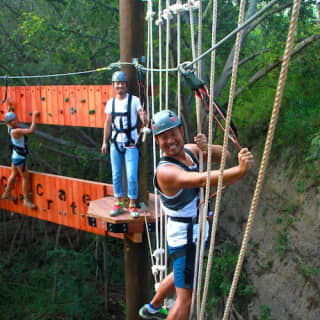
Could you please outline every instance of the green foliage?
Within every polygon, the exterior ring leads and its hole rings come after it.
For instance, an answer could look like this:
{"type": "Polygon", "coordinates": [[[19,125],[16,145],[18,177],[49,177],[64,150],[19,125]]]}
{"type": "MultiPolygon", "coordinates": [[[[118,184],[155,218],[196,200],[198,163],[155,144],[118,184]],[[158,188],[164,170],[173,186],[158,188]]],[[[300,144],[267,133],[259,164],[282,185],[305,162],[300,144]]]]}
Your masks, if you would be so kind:
{"type": "Polygon", "coordinates": [[[320,160],[320,132],[318,132],[312,135],[311,134],[311,138],[310,149],[309,149],[307,157],[305,159],[308,161],[320,160]]]}
{"type": "MultiPolygon", "coordinates": [[[[231,285],[234,272],[237,262],[239,253],[238,248],[234,247],[231,243],[227,241],[224,246],[222,252],[216,252],[212,262],[212,267],[211,271],[209,287],[208,291],[210,294],[208,297],[208,310],[210,310],[219,304],[220,300],[222,302],[224,297],[228,296],[231,285]]],[[[254,288],[248,281],[247,275],[244,269],[243,269],[240,275],[237,289],[235,302],[239,309],[241,309],[241,304],[250,300],[250,299],[255,292],[254,288]]]]}
{"type": "Polygon", "coordinates": [[[260,313],[258,319],[259,320],[272,320],[271,315],[271,308],[267,305],[261,305],[260,308],[260,313]]]}
{"type": "Polygon", "coordinates": [[[320,268],[314,267],[309,265],[299,264],[297,268],[297,269],[299,272],[303,277],[306,281],[310,281],[312,278],[317,277],[317,276],[320,272],[320,268]]]}
{"type": "Polygon", "coordinates": [[[275,249],[281,259],[284,259],[286,256],[289,249],[288,244],[288,236],[287,232],[279,232],[276,241],[276,247],[275,249]]]}
{"type": "MultiPolygon", "coordinates": [[[[43,243],[42,246],[36,245],[25,246],[25,250],[21,251],[9,261],[3,254],[0,258],[0,311],[2,320],[34,320],[39,319],[90,320],[105,319],[103,289],[96,286],[96,279],[95,279],[97,263],[93,246],[85,242],[82,243],[82,248],[78,250],[61,247],[55,250],[50,249],[53,243],[43,243]],[[54,282],[56,276],[56,295],[55,302],[52,301],[54,282]]],[[[124,263],[120,260],[113,259],[113,253],[120,250],[114,247],[120,243],[108,243],[110,251],[108,270],[117,270],[113,276],[110,272],[110,284],[123,284],[123,272],[119,263],[124,263]]]]}
{"type": "Polygon", "coordinates": [[[287,203],[284,208],[284,209],[280,211],[281,215],[279,215],[276,219],[277,224],[281,224],[281,228],[276,239],[275,251],[277,252],[281,259],[283,259],[286,257],[289,250],[288,234],[289,228],[295,228],[294,226],[294,222],[296,222],[297,218],[296,214],[297,208],[293,205],[289,203],[287,203]]]}

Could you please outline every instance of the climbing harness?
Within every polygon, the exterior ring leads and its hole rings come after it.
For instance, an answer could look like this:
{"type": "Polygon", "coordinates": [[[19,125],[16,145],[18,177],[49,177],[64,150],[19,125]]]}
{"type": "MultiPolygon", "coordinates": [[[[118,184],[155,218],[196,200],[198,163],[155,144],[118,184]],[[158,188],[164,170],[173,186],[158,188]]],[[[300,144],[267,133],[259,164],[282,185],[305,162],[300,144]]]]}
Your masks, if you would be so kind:
{"type": "Polygon", "coordinates": [[[128,93],[128,96],[127,111],[121,112],[116,112],[115,109],[115,98],[116,100],[115,96],[112,101],[112,110],[111,114],[112,120],[112,130],[114,134],[113,134],[111,139],[111,143],[115,143],[115,146],[119,153],[120,152],[125,152],[120,150],[116,141],[118,134],[123,133],[127,136],[127,141],[123,143],[124,148],[133,148],[137,146],[138,146],[140,136],[138,136],[136,140],[132,140],[131,132],[137,128],[136,124],[135,123],[133,127],[131,121],[131,111],[132,95],[128,93]],[[124,121],[125,117],[127,120],[127,128],[124,128],[124,121]],[[118,128],[115,122],[115,121],[118,117],[119,119],[119,126],[118,128]]]}

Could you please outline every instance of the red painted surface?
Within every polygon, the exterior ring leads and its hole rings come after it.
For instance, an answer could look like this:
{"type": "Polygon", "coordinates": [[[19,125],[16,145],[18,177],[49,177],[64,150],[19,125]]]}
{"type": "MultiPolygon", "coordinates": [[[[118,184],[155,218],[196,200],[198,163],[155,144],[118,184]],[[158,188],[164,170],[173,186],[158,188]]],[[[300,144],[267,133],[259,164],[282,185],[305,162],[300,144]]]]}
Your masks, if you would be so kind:
{"type": "MultiPolygon", "coordinates": [[[[18,201],[14,202],[5,200],[0,200],[0,208],[55,223],[101,235],[106,235],[106,225],[104,221],[97,219],[97,227],[93,227],[88,224],[87,214],[87,210],[90,202],[106,196],[113,196],[113,190],[112,185],[96,182],[70,178],[54,175],[34,172],[30,171],[31,175],[31,180],[33,195],[33,200],[37,207],[36,211],[29,209],[22,205],[22,195],[21,178],[16,182],[14,191],[12,189],[12,194],[17,197],[18,201]]],[[[4,166],[0,166],[0,193],[2,194],[5,188],[8,178],[11,173],[11,168],[4,166]]]]}
{"type": "MultiPolygon", "coordinates": [[[[67,86],[24,86],[8,87],[8,98],[6,102],[0,105],[0,121],[3,121],[4,114],[11,108],[13,108],[21,122],[31,123],[32,119],[32,114],[35,110],[40,111],[40,116],[37,123],[44,124],[68,126],[92,127],[103,128],[105,119],[104,112],[105,105],[107,100],[113,97],[114,94],[111,85],[71,85],[67,86]]],[[[0,87],[0,97],[4,97],[5,87],[0,87]]]]}

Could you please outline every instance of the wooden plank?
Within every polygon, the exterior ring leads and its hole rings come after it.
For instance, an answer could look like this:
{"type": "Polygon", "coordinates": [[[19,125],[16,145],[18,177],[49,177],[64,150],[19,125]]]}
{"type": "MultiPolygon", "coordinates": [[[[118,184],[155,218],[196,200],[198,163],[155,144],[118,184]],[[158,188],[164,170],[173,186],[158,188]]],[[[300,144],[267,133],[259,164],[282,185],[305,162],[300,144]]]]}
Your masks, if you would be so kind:
{"type": "MultiPolygon", "coordinates": [[[[95,91],[94,86],[89,86],[88,90],[89,102],[89,110],[94,110],[94,112],[96,112],[95,101],[95,95],[94,97],[95,91]]],[[[90,122],[89,123],[90,127],[94,127],[96,123],[95,118],[96,117],[91,117],[89,118],[90,122]]]]}
{"type": "Polygon", "coordinates": [[[101,124],[103,127],[103,121],[104,117],[102,117],[101,112],[102,99],[101,88],[100,86],[96,86],[94,89],[95,91],[95,95],[94,93],[95,99],[95,116],[96,114],[95,121],[95,127],[101,127],[101,124]]]}
{"type": "Polygon", "coordinates": [[[71,86],[69,91],[70,97],[70,105],[69,110],[71,122],[70,123],[71,126],[75,126],[77,125],[78,113],[79,106],[77,106],[76,95],[76,86],[71,86]]]}
{"type": "Polygon", "coordinates": [[[65,86],[63,89],[63,103],[64,121],[65,125],[69,125],[71,122],[70,105],[70,99],[69,86],[65,86]]]}
{"type": "Polygon", "coordinates": [[[51,91],[51,111],[48,112],[52,114],[51,118],[49,115],[50,121],[49,123],[56,125],[60,124],[59,123],[58,103],[57,98],[58,100],[58,97],[57,86],[52,86],[51,91]]]}
{"type": "Polygon", "coordinates": [[[63,126],[65,125],[64,110],[64,101],[63,86],[57,86],[57,113],[58,123],[56,123],[63,126]]]}
{"type": "Polygon", "coordinates": [[[48,114],[47,97],[47,90],[46,86],[40,86],[40,92],[41,110],[43,124],[47,124],[48,122],[48,114]]]}
{"type": "Polygon", "coordinates": [[[26,121],[24,122],[31,122],[32,120],[32,96],[31,87],[25,87],[25,103],[26,117],[26,121]]]}
{"type": "Polygon", "coordinates": [[[89,110],[88,91],[88,87],[86,86],[81,86],[81,101],[80,99],[81,106],[82,124],[82,126],[89,127],[90,125],[90,120],[89,120],[91,116],[95,116],[90,114],[89,115],[89,110]]]}

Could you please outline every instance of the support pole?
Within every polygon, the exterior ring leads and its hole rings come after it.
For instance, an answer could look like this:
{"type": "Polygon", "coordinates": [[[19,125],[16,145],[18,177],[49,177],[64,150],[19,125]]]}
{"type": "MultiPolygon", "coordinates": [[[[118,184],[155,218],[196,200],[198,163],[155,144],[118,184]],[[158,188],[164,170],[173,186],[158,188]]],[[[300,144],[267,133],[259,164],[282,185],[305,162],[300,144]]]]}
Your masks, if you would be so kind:
{"type": "MultiPolygon", "coordinates": [[[[139,309],[143,304],[147,303],[150,298],[151,288],[152,283],[150,267],[150,260],[148,256],[148,249],[145,235],[143,235],[143,242],[140,244],[134,243],[127,239],[124,240],[125,285],[126,295],[127,320],[136,320],[140,319],[138,313],[139,309]]],[[[120,24],[120,62],[132,62],[132,58],[138,58],[139,62],[144,53],[144,3],[140,0],[119,0],[120,24]]],[[[147,194],[146,151],[144,147],[140,149],[139,174],[139,201],[143,201],[147,204],[148,195],[147,194]]],[[[137,88],[136,71],[134,67],[130,66],[123,66],[122,70],[126,72],[129,81],[128,83],[130,92],[137,95],[137,88]]]]}

